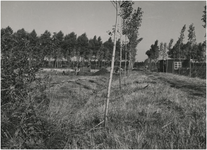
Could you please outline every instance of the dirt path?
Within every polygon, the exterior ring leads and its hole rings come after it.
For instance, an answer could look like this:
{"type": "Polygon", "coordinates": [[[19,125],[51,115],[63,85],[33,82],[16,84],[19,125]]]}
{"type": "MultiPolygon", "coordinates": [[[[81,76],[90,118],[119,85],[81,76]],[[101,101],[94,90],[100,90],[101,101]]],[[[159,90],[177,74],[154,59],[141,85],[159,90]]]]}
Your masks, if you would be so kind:
{"type": "Polygon", "coordinates": [[[206,80],[195,78],[190,78],[185,76],[181,76],[167,73],[168,74],[163,73],[159,73],[143,72],[143,74],[147,74],[153,81],[159,80],[168,84],[170,84],[171,87],[176,88],[188,93],[191,96],[197,96],[206,98],[206,80]]]}

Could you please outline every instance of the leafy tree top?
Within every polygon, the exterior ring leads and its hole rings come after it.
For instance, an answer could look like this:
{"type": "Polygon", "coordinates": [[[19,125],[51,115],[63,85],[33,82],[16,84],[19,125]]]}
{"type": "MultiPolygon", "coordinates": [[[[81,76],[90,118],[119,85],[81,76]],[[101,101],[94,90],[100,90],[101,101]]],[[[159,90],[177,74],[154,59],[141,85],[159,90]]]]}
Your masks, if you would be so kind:
{"type": "Polygon", "coordinates": [[[203,27],[206,28],[206,6],[205,4],[204,9],[203,13],[204,13],[201,20],[205,23],[204,24],[203,27]]]}

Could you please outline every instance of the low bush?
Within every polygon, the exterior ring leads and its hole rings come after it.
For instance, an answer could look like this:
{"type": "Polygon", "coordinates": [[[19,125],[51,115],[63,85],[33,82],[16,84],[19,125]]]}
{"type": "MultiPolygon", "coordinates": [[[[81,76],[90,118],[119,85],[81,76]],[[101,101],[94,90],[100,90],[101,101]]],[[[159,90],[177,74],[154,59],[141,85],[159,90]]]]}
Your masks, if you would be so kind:
{"type": "Polygon", "coordinates": [[[33,61],[29,61],[29,51],[27,38],[27,34],[22,30],[18,32],[13,35],[9,28],[2,30],[1,48],[2,52],[1,61],[2,66],[1,67],[1,118],[2,116],[1,125],[1,148],[6,149],[42,148],[46,148],[44,142],[48,134],[48,130],[45,129],[46,122],[44,118],[45,112],[48,109],[50,101],[47,97],[45,92],[46,88],[45,79],[41,80],[36,79],[36,73],[41,65],[41,58],[34,56],[35,59],[33,61]]]}

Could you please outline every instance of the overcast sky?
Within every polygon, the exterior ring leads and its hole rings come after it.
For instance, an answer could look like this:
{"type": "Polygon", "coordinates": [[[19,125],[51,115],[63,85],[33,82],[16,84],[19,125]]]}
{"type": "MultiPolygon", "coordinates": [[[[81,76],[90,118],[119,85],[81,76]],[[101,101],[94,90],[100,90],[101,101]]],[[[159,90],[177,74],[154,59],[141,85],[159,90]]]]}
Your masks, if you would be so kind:
{"type": "MultiPolygon", "coordinates": [[[[110,30],[115,23],[115,9],[110,1],[34,1],[1,1],[1,29],[10,26],[14,32],[23,28],[30,33],[34,28],[38,35],[40,35],[46,30],[50,31],[52,33],[62,31],[65,35],[74,32],[79,36],[85,32],[90,40],[94,35],[101,36],[103,43],[109,38],[107,31],[110,30]]],[[[173,46],[180,35],[181,28],[186,24],[187,29],[186,29],[184,42],[187,42],[189,25],[193,23],[195,27],[196,36],[197,42],[203,42],[205,39],[205,30],[202,25],[204,24],[201,20],[206,2],[204,1],[154,1],[135,1],[134,8],[141,7],[144,12],[143,17],[142,24],[139,31],[139,37],[144,39],[137,47],[137,61],[144,61],[147,57],[145,53],[156,40],[160,42],[165,42],[168,44],[172,37],[174,40],[173,46]]]]}

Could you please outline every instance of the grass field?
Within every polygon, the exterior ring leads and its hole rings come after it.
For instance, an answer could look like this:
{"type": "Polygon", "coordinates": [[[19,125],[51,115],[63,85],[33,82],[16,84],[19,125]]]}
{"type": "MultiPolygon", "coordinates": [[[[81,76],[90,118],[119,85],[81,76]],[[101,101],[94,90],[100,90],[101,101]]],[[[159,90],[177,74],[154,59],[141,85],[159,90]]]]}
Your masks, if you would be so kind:
{"type": "Polygon", "coordinates": [[[74,76],[50,75],[51,80],[48,84],[47,95],[50,100],[49,108],[45,119],[49,122],[48,126],[51,132],[50,136],[45,141],[47,148],[71,149],[82,148],[87,149],[92,148],[115,149],[129,149],[133,148],[140,149],[156,148],[167,149],[191,149],[206,148],[206,80],[201,79],[162,73],[153,73],[138,71],[133,73],[126,77],[122,77],[122,91],[119,90],[119,82],[116,76],[113,81],[111,96],[109,107],[109,124],[106,130],[103,126],[104,104],[106,97],[108,78],[108,74],[103,76],[74,76]]]}

